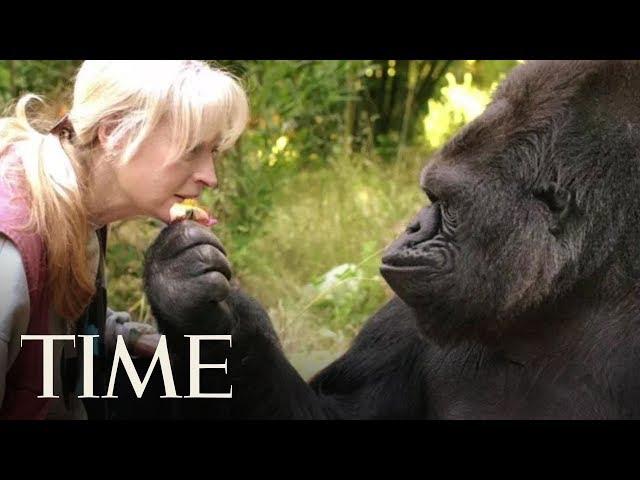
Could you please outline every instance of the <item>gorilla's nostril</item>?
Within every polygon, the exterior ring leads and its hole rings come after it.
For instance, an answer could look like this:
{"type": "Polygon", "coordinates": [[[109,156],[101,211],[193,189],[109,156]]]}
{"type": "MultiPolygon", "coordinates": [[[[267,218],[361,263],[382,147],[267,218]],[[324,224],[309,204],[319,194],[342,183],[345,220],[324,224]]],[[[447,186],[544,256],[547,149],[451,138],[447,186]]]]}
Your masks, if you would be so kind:
{"type": "Polygon", "coordinates": [[[418,232],[420,228],[420,223],[418,222],[416,222],[406,227],[406,233],[414,233],[418,232]]]}

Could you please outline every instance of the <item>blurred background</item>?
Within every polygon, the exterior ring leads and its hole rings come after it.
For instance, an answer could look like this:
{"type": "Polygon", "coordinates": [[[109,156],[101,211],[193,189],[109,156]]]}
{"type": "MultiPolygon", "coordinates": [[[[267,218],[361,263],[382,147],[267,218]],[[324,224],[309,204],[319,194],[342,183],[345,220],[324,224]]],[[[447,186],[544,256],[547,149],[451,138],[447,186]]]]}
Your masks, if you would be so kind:
{"type": "MultiPolygon", "coordinates": [[[[417,183],[421,169],[429,160],[430,153],[441,146],[456,130],[482,112],[496,86],[521,60],[445,60],[259,61],[209,61],[212,65],[226,69],[240,78],[248,93],[252,110],[250,125],[238,143],[218,164],[219,189],[206,192],[201,201],[220,221],[212,230],[222,239],[242,288],[266,306],[289,359],[305,378],[344,352],[364,321],[393,295],[378,272],[382,249],[396,237],[426,200],[417,183]]],[[[129,311],[136,319],[153,322],[141,285],[143,253],[162,227],[158,222],[143,218],[111,224],[107,262],[109,305],[112,309],[129,311]]],[[[0,101],[6,109],[21,93],[36,93],[46,97],[48,113],[54,118],[62,116],[70,104],[72,83],[80,61],[0,60],[0,101]]]]}

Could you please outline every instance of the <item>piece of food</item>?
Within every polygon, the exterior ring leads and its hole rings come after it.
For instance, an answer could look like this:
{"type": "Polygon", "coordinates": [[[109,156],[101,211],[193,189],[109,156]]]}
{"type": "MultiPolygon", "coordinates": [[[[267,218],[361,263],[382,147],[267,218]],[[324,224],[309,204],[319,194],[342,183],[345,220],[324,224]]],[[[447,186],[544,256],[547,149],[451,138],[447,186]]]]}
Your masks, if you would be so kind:
{"type": "Polygon", "coordinates": [[[217,224],[217,219],[212,217],[192,199],[186,199],[179,203],[175,203],[170,210],[170,215],[171,223],[182,220],[193,220],[206,226],[211,226],[217,224]]]}

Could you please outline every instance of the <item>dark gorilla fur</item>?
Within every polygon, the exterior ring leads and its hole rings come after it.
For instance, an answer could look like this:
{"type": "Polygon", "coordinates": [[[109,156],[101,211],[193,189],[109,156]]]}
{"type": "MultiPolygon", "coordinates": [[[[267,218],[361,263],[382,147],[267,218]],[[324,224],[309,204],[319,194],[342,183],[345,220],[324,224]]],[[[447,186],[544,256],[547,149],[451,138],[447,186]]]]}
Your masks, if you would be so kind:
{"type": "MultiPolygon", "coordinates": [[[[435,154],[421,175],[421,185],[430,200],[403,234],[385,251],[381,273],[397,295],[365,324],[349,351],[306,384],[285,359],[265,310],[235,287],[219,305],[210,300],[187,308],[166,301],[167,281],[161,269],[146,278],[147,293],[160,328],[176,341],[183,331],[231,333],[234,345],[224,353],[230,360],[227,381],[234,387],[232,400],[184,400],[175,416],[224,416],[239,418],[632,418],[640,417],[640,305],[637,285],[640,274],[640,62],[617,61],[539,61],[520,65],[500,86],[487,109],[435,154]]],[[[184,223],[166,228],[164,241],[190,226],[184,223]]],[[[148,253],[147,273],[157,260],[153,245],[148,253]]]]}

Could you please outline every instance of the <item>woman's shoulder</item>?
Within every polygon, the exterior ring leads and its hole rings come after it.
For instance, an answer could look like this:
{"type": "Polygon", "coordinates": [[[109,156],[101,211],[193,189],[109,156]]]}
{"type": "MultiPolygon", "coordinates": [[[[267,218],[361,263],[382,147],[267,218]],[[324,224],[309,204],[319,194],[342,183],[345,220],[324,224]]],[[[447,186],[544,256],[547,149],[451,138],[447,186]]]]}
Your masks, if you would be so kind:
{"type": "MultiPolygon", "coordinates": [[[[30,285],[34,288],[38,288],[42,279],[43,275],[40,271],[44,261],[45,250],[42,238],[35,232],[26,229],[31,213],[31,207],[26,191],[21,185],[20,178],[4,168],[0,168],[0,233],[9,239],[14,244],[21,255],[30,285]]],[[[0,167],[4,167],[16,159],[16,147],[9,150],[5,149],[0,157],[0,167]]]]}
{"type": "Polygon", "coordinates": [[[20,254],[16,246],[6,237],[0,234],[0,268],[3,280],[0,284],[0,338],[8,347],[8,362],[4,367],[10,367],[16,359],[20,349],[19,337],[27,332],[30,315],[30,299],[26,274],[20,254]]]}
{"type": "Polygon", "coordinates": [[[12,323],[8,322],[9,318],[4,318],[3,314],[7,315],[11,312],[28,312],[29,304],[29,299],[26,273],[21,255],[16,246],[9,238],[0,233],[0,271],[2,271],[2,282],[0,282],[0,338],[8,342],[10,337],[11,329],[3,328],[12,323]]]}
{"type": "Polygon", "coordinates": [[[22,258],[17,247],[11,239],[0,232],[0,271],[2,271],[2,278],[3,282],[11,286],[20,285],[26,281],[26,273],[24,267],[22,258]]]}

